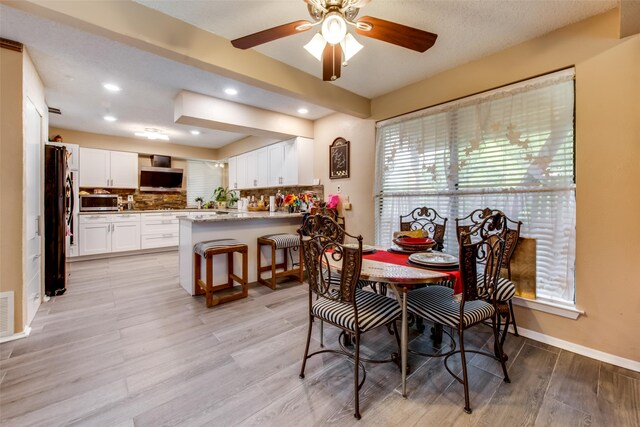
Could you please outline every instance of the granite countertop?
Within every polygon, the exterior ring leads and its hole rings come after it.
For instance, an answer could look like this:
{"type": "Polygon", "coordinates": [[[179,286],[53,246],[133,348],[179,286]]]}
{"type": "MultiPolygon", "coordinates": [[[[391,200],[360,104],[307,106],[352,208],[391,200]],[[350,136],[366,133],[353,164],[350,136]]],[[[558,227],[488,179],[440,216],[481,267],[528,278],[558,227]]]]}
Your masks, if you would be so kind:
{"type": "Polygon", "coordinates": [[[134,210],[112,211],[91,211],[79,212],[79,215],[99,215],[126,214],[154,213],[173,213],[177,214],[193,212],[201,212],[204,214],[211,214],[217,211],[222,211],[232,213],[239,212],[235,209],[206,209],[188,208],[183,209],[169,209],[147,210],[134,210]]]}
{"type": "Polygon", "coordinates": [[[225,214],[212,214],[203,213],[203,217],[181,217],[180,220],[198,223],[227,221],[239,221],[261,219],[301,218],[304,213],[273,212],[240,212],[236,211],[225,214]]]}
{"type": "Polygon", "coordinates": [[[236,209],[174,209],[168,210],[135,210],[113,211],[102,211],[80,212],[79,215],[123,215],[153,213],[160,213],[175,214],[179,216],[178,219],[199,223],[204,222],[235,221],[262,219],[297,218],[301,218],[303,213],[274,212],[262,211],[246,212],[248,211],[239,211],[236,209]],[[198,215],[191,217],[181,216],[190,213],[197,213],[198,215]]]}

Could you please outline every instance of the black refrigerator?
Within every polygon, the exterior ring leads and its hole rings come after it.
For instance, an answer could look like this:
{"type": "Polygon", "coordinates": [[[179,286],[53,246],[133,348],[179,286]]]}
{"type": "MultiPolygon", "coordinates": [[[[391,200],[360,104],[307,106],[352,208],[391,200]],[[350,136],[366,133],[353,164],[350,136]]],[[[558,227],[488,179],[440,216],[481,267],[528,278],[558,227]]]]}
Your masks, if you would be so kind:
{"type": "Polygon", "coordinates": [[[70,210],[68,194],[69,189],[67,183],[67,152],[65,147],[45,145],[44,216],[45,240],[44,247],[45,269],[45,294],[49,296],[62,295],[66,289],[66,255],[67,221],[70,210]]]}

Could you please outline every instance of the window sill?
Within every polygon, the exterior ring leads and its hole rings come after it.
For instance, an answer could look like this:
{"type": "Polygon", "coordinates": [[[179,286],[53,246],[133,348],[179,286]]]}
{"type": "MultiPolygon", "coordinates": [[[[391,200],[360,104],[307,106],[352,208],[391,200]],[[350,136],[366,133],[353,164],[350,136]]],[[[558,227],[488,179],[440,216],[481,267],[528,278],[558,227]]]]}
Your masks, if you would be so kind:
{"type": "Polygon", "coordinates": [[[574,306],[567,306],[545,301],[532,300],[514,296],[513,299],[513,304],[519,306],[543,312],[575,320],[580,316],[584,314],[584,311],[574,306]]]}

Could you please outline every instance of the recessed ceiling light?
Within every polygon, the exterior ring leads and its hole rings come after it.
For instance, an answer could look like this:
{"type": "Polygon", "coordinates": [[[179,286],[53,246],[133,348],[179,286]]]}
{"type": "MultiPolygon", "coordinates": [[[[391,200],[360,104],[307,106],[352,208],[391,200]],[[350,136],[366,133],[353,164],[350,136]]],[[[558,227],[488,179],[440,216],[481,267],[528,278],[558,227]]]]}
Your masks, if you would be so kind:
{"type": "Polygon", "coordinates": [[[103,117],[104,119],[105,120],[109,122],[114,122],[118,119],[116,117],[109,115],[107,115],[103,117]]]}
{"type": "Polygon", "coordinates": [[[225,93],[229,95],[235,95],[239,92],[235,89],[231,88],[228,88],[224,90],[225,93]]]}
{"type": "Polygon", "coordinates": [[[190,130],[190,133],[193,135],[199,135],[201,132],[198,130],[190,130]]]}
{"type": "Polygon", "coordinates": [[[154,140],[169,140],[169,136],[166,134],[157,129],[150,128],[146,128],[144,132],[135,132],[134,134],[135,136],[146,137],[147,139],[154,140]]]}
{"type": "Polygon", "coordinates": [[[307,114],[309,112],[308,109],[304,108],[300,108],[296,111],[298,111],[298,113],[303,114],[307,114]]]}
{"type": "Polygon", "coordinates": [[[104,83],[103,86],[106,89],[112,92],[117,92],[121,91],[121,88],[115,84],[111,83],[104,83]]]}

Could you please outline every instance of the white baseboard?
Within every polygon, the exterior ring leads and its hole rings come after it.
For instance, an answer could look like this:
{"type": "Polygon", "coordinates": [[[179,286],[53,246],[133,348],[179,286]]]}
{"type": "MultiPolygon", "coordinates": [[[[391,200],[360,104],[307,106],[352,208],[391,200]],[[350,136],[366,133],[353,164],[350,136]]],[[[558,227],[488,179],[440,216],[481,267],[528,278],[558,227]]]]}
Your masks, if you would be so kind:
{"type": "MultiPolygon", "coordinates": [[[[607,353],[584,346],[567,341],[544,334],[523,328],[518,325],[518,331],[520,335],[533,340],[547,344],[597,360],[638,372],[640,372],[640,361],[636,361],[607,353]]],[[[510,326],[510,332],[513,333],[513,326],[510,326]]]]}
{"type": "Polygon", "coordinates": [[[23,338],[25,338],[29,336],[31,331],[31,327],[27,326],[23,332],[18,333],[5,337],[0,338],[0,344],[23,338]]]}

